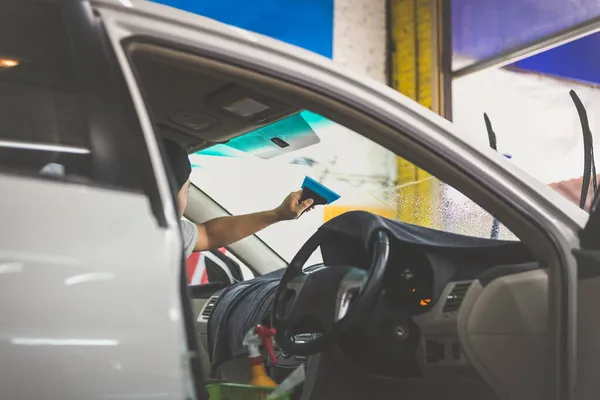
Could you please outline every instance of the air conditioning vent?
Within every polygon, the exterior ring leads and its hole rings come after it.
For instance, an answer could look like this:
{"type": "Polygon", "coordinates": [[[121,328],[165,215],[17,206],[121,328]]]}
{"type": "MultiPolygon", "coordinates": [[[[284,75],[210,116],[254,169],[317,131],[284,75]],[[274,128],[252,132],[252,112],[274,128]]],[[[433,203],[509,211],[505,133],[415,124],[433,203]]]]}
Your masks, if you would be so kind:
{"type": "Polygon", "coordinates": [[[211,315],[214,310],[216,304],[219,297],[217,296],[213,296],[209,298],[209,299],[202,310],[200,315],[199,320],[207,323],[211,315]]]}
{"type": "Polygon", "coordinates": [[[472,281],[456,283],[446,298],[446,301],[442,312],[454,312],[458,310],[468,290],[472,283],[472,281]]]}

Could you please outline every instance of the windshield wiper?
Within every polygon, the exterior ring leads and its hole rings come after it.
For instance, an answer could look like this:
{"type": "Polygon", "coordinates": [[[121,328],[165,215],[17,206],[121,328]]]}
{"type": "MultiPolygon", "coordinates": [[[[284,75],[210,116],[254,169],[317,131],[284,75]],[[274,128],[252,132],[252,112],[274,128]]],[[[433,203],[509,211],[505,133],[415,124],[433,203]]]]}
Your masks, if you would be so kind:
{"type": "Polygon", "coordinates": [[[488,113],[484,113],[484,119],[488,135],[489,144],[492,149],[496,151],[497,151],[497,142],[496,135],[494,131],[490,120],[487,114],[488,113]]]}
{"type": "Polygon", "coordinates": [[[582,128],[584,153],[584,167],[582,184],[580,198],[580,208],[585,209],[590,182],[590,174],[591,176],[593,192],[592,204],[596,203],[598,195],[598,188],[593,146],[593,137],[590,128],[586,110],[581,100],[573,89],[569,93],[577,110],[582,128]]]}
{"type": "MultiPolygon", "coordinates": [[[[493,150],[497,151],[497,139],[490,120],[486,112],[483,114],[488,136],[489,144],[493,150]]],[[[491,232],[490,237],[492,239],[498,239],[500,227],[498,219],[494,218],[492,224],[491,232]]]]}

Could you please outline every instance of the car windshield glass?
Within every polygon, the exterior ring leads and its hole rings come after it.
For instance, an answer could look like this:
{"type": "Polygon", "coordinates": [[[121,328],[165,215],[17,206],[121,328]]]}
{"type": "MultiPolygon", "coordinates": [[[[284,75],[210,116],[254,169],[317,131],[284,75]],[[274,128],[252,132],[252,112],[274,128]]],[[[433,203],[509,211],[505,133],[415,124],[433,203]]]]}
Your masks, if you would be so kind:
{"type": "MultiPolygon", "coordinates": [[[[276,208],[289,192],[299,190],[306,175],[311,177],[339,194],[341,198],[330,205],[318,207],[296,220],[276,224],[258,233],[259,237],[282,257],[289,262],[303,243],[325,222],[342,213],[353,210],[365,210],[390,218],[438,230],[472,236],[508,240],[518,240],[510,231],[479,206],[453,188],[421,170],[415,170],[403,160],[371,141],[340,125],[309,111],[304,111],[270,126],[243,136],[224,145],[218,145],[191,155],[192,170],[192,183],[202,190],[230,213],[236,215],[276,208]],[[273,138],[282,138],[299,148],[291,151],[274,144],[273,138]]],[[[320,255],[316,253],[311,261],[320,262],[320,255]]]]}

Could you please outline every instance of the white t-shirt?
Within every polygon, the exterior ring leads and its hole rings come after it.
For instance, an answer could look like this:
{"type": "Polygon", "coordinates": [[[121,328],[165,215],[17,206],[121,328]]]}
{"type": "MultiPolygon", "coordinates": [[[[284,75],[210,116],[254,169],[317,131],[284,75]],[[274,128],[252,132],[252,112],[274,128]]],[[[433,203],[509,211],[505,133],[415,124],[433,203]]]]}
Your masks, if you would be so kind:
{"type": "Polygon", "coordinates": [[[198,239],[198,230],[197,225],[187,220],[183,219],[181,221],[181,226],[183,237],[183,241],[185,256],[186,260],[190,256],[193,251],[198,239]]]}

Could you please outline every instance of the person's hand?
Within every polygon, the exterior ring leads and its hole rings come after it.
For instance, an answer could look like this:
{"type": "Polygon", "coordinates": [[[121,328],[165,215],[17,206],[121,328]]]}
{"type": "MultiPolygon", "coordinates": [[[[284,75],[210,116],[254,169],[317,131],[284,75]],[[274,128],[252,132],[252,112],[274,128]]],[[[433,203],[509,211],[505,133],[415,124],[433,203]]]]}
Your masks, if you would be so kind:
{"type": "Polygon", "coordinates": [[[304,211],[309,211],[314,208],[313,203],[314,203],[313,199],[307,199],[302,202],[300,202],[302,190],[298,190],[300,191],[290,193],[284,200],[281,205],[276,208],[275,210],[278,220],[282,221],[285,220],[290,220],[298,218],[304,211]]]}

